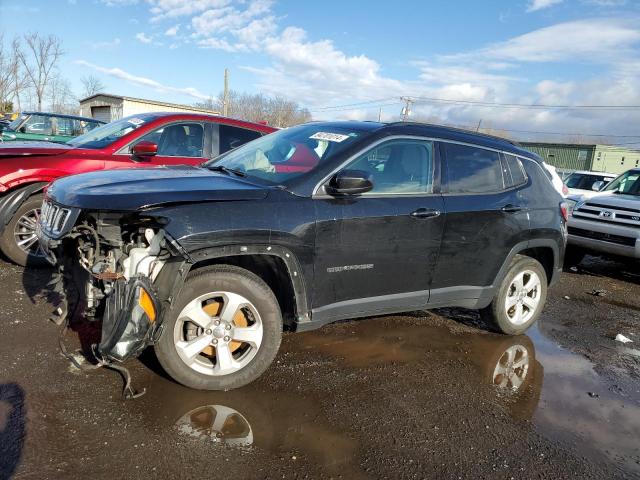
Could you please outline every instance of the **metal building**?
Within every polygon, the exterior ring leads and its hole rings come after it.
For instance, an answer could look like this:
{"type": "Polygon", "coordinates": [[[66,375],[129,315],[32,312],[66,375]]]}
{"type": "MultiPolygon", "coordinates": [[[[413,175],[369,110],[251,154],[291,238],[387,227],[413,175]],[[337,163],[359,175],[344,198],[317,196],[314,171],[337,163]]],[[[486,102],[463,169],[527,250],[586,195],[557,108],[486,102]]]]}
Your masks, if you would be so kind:
{"type": "Polygon", "coordinates": [[[80,100],[80,115],[97,119],[102,121],[109,122],[131,115],[150,112],[187,112],[211,114],[220,114],[218,112],[186,105],[176,104],[124,96],[120,96],[100,93],[80,100]]]}
{"type": "Polygon", "coordinates": [[[544,161],[562,171],[591,170],[596,145],[570,144],[528,142],[521,142],[522,147],[540,155],[544,161]]]}
{"type": "Polygon", "coordinates": [[[568,144],[533,142],[521,142],[522,147],[538,154],[549,164],[555,166],[560,172],[568,172],[578,170],[586,170],[612,173],[617,174],[622,173],[632,168],[640,167],[640,150],[625,148],[621,146],[592,144],[568,144]]]}

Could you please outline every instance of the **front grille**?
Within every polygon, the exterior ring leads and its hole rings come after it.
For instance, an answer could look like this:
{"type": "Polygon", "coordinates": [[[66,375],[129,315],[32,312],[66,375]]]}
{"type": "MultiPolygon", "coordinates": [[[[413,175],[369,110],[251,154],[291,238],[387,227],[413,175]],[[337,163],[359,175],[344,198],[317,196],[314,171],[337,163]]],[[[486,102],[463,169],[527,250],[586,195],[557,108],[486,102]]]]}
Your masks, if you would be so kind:
{"type": "Polygon", "coordinates": [[[640,227],[640,211],[628,207],[614,206],[610,206],[590,201],[588,201],[578,208],[574,208],[572,214],[574,217],[586,220],[629,227],[640,227]]]}
{"type": "Polygon", "coordinates": [[[593,239],[626,246],[635,247],[636,241],[636,237],[630,237],[599,232],[572,227],[568,227],[568,234],[593,239]]]}
{"type": "Polygon", "coordinates": [[[65,226],[69,218],[71,213],[70,209],[61,207],[45,199],[42,205],[41,210],[40,222],[42,229],[46,232],[54,234],[59,234],[65,226]]]}

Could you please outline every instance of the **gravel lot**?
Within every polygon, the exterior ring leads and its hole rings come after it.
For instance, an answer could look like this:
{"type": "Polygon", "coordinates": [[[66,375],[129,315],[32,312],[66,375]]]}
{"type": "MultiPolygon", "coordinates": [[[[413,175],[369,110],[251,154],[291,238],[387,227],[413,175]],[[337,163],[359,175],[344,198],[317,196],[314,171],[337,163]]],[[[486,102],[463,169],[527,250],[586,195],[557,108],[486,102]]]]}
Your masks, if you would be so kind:
{"type": "MultiPolygon", "coordinates": [[[[58,327],[47,320],[51,309],[45,298],[46,272],[25,271],[0,260],[0,478],[250,478],[640,478],[640,268],[589,257],[576,271],[566,272],[551,293],[542,320],[526,336],[506,337],[486,332],[474,312],[450,309],[340,323],[314,332],[286,335],[277,361],[260,380],[246,388],[226,393],[195,392],[177,385],[163,376],[151,352],[129,364],[135,387],[148,389],[145,396],[131,401],[121,400],[122,379],[112,370],[79,371],[58,353],[58,327]],[[625,346],[612,340],[619,332],[635,341],[625,346]],[[505,372],[505,358],[515,354],[515,368],[505,372]]],[[[80,346],[72,333],[66,338],[71,350],[80,346]]]]}

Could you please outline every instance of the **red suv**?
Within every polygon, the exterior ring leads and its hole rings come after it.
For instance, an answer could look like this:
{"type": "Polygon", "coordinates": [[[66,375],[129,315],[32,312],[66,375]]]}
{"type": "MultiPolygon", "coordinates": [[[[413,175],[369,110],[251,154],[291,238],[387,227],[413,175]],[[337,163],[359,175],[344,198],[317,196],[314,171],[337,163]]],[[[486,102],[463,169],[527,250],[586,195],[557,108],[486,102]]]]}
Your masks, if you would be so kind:
{"type": "Polygon", "coordinates": [[[0,144],[0,250],[10,259],[20,265],[36,265],[45,263],[37,241],[35,229],[42,200],[42,190],[50,182],[59,177],[96,170],[176,164],[199,164],[247,142],[274,131],[273,127],[209,115],[181,113],[145,113],[124,118],[95,129],[64,144],[57,144],[46,142],[10,143],[0,144]]]}

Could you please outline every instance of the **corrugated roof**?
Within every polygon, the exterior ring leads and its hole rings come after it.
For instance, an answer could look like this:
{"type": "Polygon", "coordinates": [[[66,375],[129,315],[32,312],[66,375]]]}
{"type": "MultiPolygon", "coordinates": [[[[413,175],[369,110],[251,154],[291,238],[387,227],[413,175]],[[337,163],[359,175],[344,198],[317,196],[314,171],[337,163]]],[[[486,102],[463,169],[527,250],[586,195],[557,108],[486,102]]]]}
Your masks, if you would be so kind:
{"type": "Polygon", "coordinates": [[[214,110],[206,109],[184,104],[178,104],[134,97],[125,96],[106,93],[98,93],[85,98],[84,98],[79,101],[81,104],[94,98],[102,96],[118,99],[150,104],[160,106],[178,108],[184,108],[195,111],[212,114],[220,114],[220,112],[214,110]]]}

